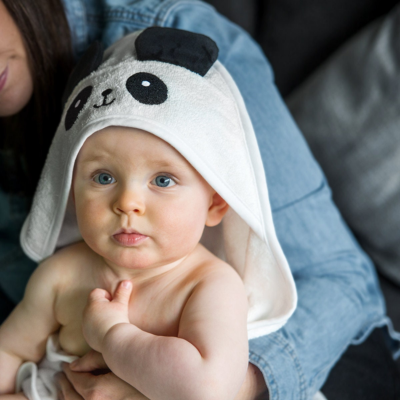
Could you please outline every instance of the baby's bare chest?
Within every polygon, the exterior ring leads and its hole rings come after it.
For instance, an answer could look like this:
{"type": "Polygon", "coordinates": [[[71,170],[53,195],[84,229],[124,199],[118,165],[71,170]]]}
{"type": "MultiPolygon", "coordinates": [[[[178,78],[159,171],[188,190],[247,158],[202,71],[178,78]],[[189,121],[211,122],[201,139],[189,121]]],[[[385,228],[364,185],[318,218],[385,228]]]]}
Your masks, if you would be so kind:
{"type": "MultiPolygon", "coordinates": [[[[188,284],[182,285],[151,285],[139,291],[134,292],[131,297],[129,307],[129,316],[130,322],[145,331],[156,335],[165,336],[177,336],[179,328],[179,321],[185,305],[189,297],[194,285],[188,284]]],[[[61,326],[59,333],[60,344],[64,351],[70,354],[81,356],[87,353],[90,349],[85,340],[82,333],[82,324],[84,308],[85,308],[88,296],[92,288],[85,288],[81,290],[75,290],[60,296],[56,306],[56,316],[61,326]]]]}

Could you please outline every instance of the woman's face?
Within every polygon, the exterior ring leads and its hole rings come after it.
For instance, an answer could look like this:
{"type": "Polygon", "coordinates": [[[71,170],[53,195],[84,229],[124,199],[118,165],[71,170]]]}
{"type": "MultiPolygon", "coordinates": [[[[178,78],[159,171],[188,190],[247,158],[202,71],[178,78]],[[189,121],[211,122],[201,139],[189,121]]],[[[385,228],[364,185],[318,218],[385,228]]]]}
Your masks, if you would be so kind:
{"type": "Polygon", "coordinates": [[[27,104],[33,93],[33,80],[27,54],[21,33],[2,1],[0,0],[0,117],[10,116],[17,113],[27,104]]]}

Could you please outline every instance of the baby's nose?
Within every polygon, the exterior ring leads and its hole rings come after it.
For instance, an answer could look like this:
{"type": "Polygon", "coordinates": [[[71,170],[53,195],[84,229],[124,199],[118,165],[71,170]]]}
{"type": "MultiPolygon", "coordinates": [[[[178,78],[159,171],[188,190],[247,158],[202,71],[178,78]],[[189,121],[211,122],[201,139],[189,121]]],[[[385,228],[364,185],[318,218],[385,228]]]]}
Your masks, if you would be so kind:
{"type": "Polygon", "coordinates": [[[143,199],[138,192],[134,192],[129,190],[124,190],[120,195],[114,205],[114,210],[115,208],[116,213],[121,214],[121,213],[126,214],[130,214],[134,213],[140,215],[144,214],[145,210],[145,204],[143,199]]]}

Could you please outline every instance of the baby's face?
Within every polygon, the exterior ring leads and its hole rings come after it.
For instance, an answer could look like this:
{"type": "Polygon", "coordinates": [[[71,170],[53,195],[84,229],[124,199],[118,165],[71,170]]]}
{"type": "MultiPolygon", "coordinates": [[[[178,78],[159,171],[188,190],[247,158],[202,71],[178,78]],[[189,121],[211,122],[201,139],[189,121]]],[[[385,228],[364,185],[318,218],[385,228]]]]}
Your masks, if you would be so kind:
{"type": "Polygon", "coordinates": [[[78,225],[83,238],[90,247],[109,262],[120,267],[135,268],[145,268],[162,266],[182,258],[195,248],[201,237],[215,192],[192,166],[173,147],[150,133],[131,128],[109,127],[96,133],[86,140],[77,158],[74,175],[73,189],[78,225]]]}

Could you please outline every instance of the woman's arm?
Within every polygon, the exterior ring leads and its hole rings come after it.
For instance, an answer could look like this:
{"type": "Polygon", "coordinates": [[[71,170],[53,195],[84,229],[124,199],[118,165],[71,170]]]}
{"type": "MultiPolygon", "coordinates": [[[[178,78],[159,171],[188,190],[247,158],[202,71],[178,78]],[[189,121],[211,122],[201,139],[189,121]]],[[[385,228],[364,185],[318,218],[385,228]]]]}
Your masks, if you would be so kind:
{"type": "Polygon", "coordinates": [[[246,374],[248,359],[247,328],[247,299],[242,282],[235,272],[229,268],[216,269],[196,285],[184,308],[180,319],[178,337],[157,336],[143,331],[127,321],[129,297],[132,289],[130,282],[126,281],[119,285],[112,300],[107,299],[103,290],[92,291],[84,316],[83,331],[89,345],[102,354],[108,366],[115,374],[153,400],[181,399],[233,399],[238,392],[246,374]],[[130,283],[129,287],[124,287],[124,283],[130,283]]]}
{"type": "MultiPolygon", "coordinates": [[[[111,372],[103,375],[94,375],[88,372],[106,365],[102,363],[100,364],[95,360],[91,360],[93,354],[89,353],[82,358],[76,361],[73,366],[65,363],[63,367],[64,373],[57,374],[56,378],[61,394],[59,397],[68,400],[147,400],[148,398],[119,378],[111,372]]],[[[263,376],[260,370],[249,362],[249,364],[245,380],[235,400],[269,400],[268,393],[263,376]]],[[[102,357],[98,352],[96,357],[102,357]]]]}
{"type": "MultiPolygon", "coordinates": [[[[71,370],[69,364],[63,364],[63,373],[58,373],[55,377],[59,393],[58,398],[66,400],[150,400],[134,388],[119,378],[111,372],[106,374],[99,375],[95,375],[89,372],[78,372],[71,370]]],[[[84,356],[80,361],[87,356],[84,356]]]]}

